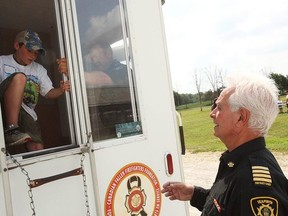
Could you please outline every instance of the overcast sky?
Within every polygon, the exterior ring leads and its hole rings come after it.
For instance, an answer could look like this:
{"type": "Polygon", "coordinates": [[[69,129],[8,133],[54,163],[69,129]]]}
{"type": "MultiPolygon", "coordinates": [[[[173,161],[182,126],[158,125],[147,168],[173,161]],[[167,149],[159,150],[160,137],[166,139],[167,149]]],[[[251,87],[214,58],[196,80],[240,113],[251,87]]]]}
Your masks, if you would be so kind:
{"type": "MultiPolygon", "coordinates": [[[[252,72],[258,74],[260,70],[288,75],[288,0],[187,0],[166,0],[163,9],[170,65],[174,90],[183,93],[196,93],[194,77],[194,70],[200,71],[205,68],[221,68],[227,76],[231,73],[252,72]]],[[[201,91],[207,91],[211,88],[206,75],[202,72],[202,78],[201,91]]]]}

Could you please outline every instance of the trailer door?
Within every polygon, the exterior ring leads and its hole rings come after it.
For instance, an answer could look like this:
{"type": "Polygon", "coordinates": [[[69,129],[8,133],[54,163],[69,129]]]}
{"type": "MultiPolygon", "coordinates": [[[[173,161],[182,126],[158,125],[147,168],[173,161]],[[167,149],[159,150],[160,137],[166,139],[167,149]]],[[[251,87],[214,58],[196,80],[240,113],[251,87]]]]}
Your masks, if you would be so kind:
{"type": "Polygon", "coordinates": [[[187,215],[187,206],[182,202],[171,202],[163,198],[160,192],[162,184],[169,180],[183,180],[183,172],[179,150],[180,146],[172,91],[161,9],[161,1],[149,0],[142,1],[128,0],[110,0],[106,1],[98,0],[75,1],[79,36],[79,52],[81,56],[82,66],[80,70],[84,75],[86,87],[88,116],[90,123],[90,136],[92,164],[92,172],[96,180],[95,193],[99,195],[98,200],[98,207],[99,215],[183,215],[187,215]]]}
{"type": "Polygon", "coordinates": [[[71,86],[71,92],[57,101],[40,101],[38,109],[39,117],[46,149],[36,152],[18,152],[12,156],[6,156],[3,130],[0,126],[1,167],[0,178],[0,215],[27,215],[35,211],[40,215],[85,215],[102,216],[110,215],[117,216],[147,215],[160,216],[188,215],[187,205],[183,202],[171,202],[161,196],[161,186],[167,181],[184,181],[177,124],[171,84],[160,0],[56,0],[52,1],[42,0],[12,0],[8,1],[0,1],[0,36],[6,43],[0,43],[0,55],[13,52],[14,35],[22,29],[31,28],[40,34],[49,54],[39,61],[49,70],[52,81],[58,84],[63,77],[57,72],[56,58],[65,56],[68,60],[71,86]],[[30,179],[46,181],[41,186],[27,189],[30,179]],[[76,170],[76,175],[70,173],[76,170]],[[14,14],[19,16],[16,20],[14,14]]]}

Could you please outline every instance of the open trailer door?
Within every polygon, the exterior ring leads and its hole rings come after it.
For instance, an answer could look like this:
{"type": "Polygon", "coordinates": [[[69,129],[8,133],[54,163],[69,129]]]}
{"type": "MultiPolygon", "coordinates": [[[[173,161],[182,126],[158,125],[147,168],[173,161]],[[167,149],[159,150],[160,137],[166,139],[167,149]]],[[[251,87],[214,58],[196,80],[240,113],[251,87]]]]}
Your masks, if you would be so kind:
{"type": "Polygon", "coordinates": [[[1,163],[0,178],[0,215],[7,216],[37,215],[46,216],[68,215],[70,216],[89,215],[90,210],[96,216],[96,203],[93,188],[89,156],[83,152],[81,146],[85,144],[87,139],[85,123],[81,100],[75,92],[80,81],[74,82],[74,74],[78,73],[74,64],[77,60],[71,51],[73,47],[71,41],[74,37],[68,30],[68,19],[73,17],[67,13],[71,10],[62,6],[63,1],[49,1],[43,0],[19,1],[13,0],[9,1],[0,1],[0,55],[14,54],[14,40],[17,33],[26,29],[30,29],[38,33],[46,50],[46,56],[38,56],[37,62],[43,65],[55,87],[59,86],[60,80],[68,78],[58,73],[56,58],[67,57],[70,75],[69,79],[72,87],[71,92],[67,93],[57,100],[50,100],[40,97],[36,109],[44,143],[45,149],[28,153],[24,145],[20,145],[12,151],[5,146],[3,122],[1,117],[0,140],[0,159],[1,163]]]}

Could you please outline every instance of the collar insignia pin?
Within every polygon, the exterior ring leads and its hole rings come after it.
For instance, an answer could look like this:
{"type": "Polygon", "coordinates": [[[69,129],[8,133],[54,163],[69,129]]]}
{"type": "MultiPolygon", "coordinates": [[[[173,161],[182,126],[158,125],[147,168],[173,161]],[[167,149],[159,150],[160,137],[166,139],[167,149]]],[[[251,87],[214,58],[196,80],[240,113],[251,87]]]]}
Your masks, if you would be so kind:
{"type": "Polygon", "coordinates": [[[231,161],[230,162],[229,161],[227,165],[229,166],[227,167],[233,168],[234,167],[234,163],[231,161]]]}

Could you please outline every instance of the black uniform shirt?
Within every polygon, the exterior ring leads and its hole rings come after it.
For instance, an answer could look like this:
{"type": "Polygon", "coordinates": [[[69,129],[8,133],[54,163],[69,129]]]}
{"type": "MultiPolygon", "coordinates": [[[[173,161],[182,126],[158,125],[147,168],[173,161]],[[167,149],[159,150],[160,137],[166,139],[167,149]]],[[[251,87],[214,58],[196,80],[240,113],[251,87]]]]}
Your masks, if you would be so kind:
{"type": "Polygon", "coordinates": [[[214,183],[211,189],[207,190],[200,187],[196,187],[192,198],[190,204],[202,211],[202,216],[214,216],[218,215],[237,216],[288,216],[288,182],[276,160],[269,150],[265,146],[265,141],[263,137],[260,137],[244,144],[230,152],[227,151],[222,154],[217,175],[214,183]]]}
{"type": "Polygon", "coordinates": [[[106,73],[110,76],[114,84],[128,86],[129,82],[128,79],[128,75],[127,66],[123,64],[116,60],[113,60],[112,64],[111,64],[106,73]]]}

